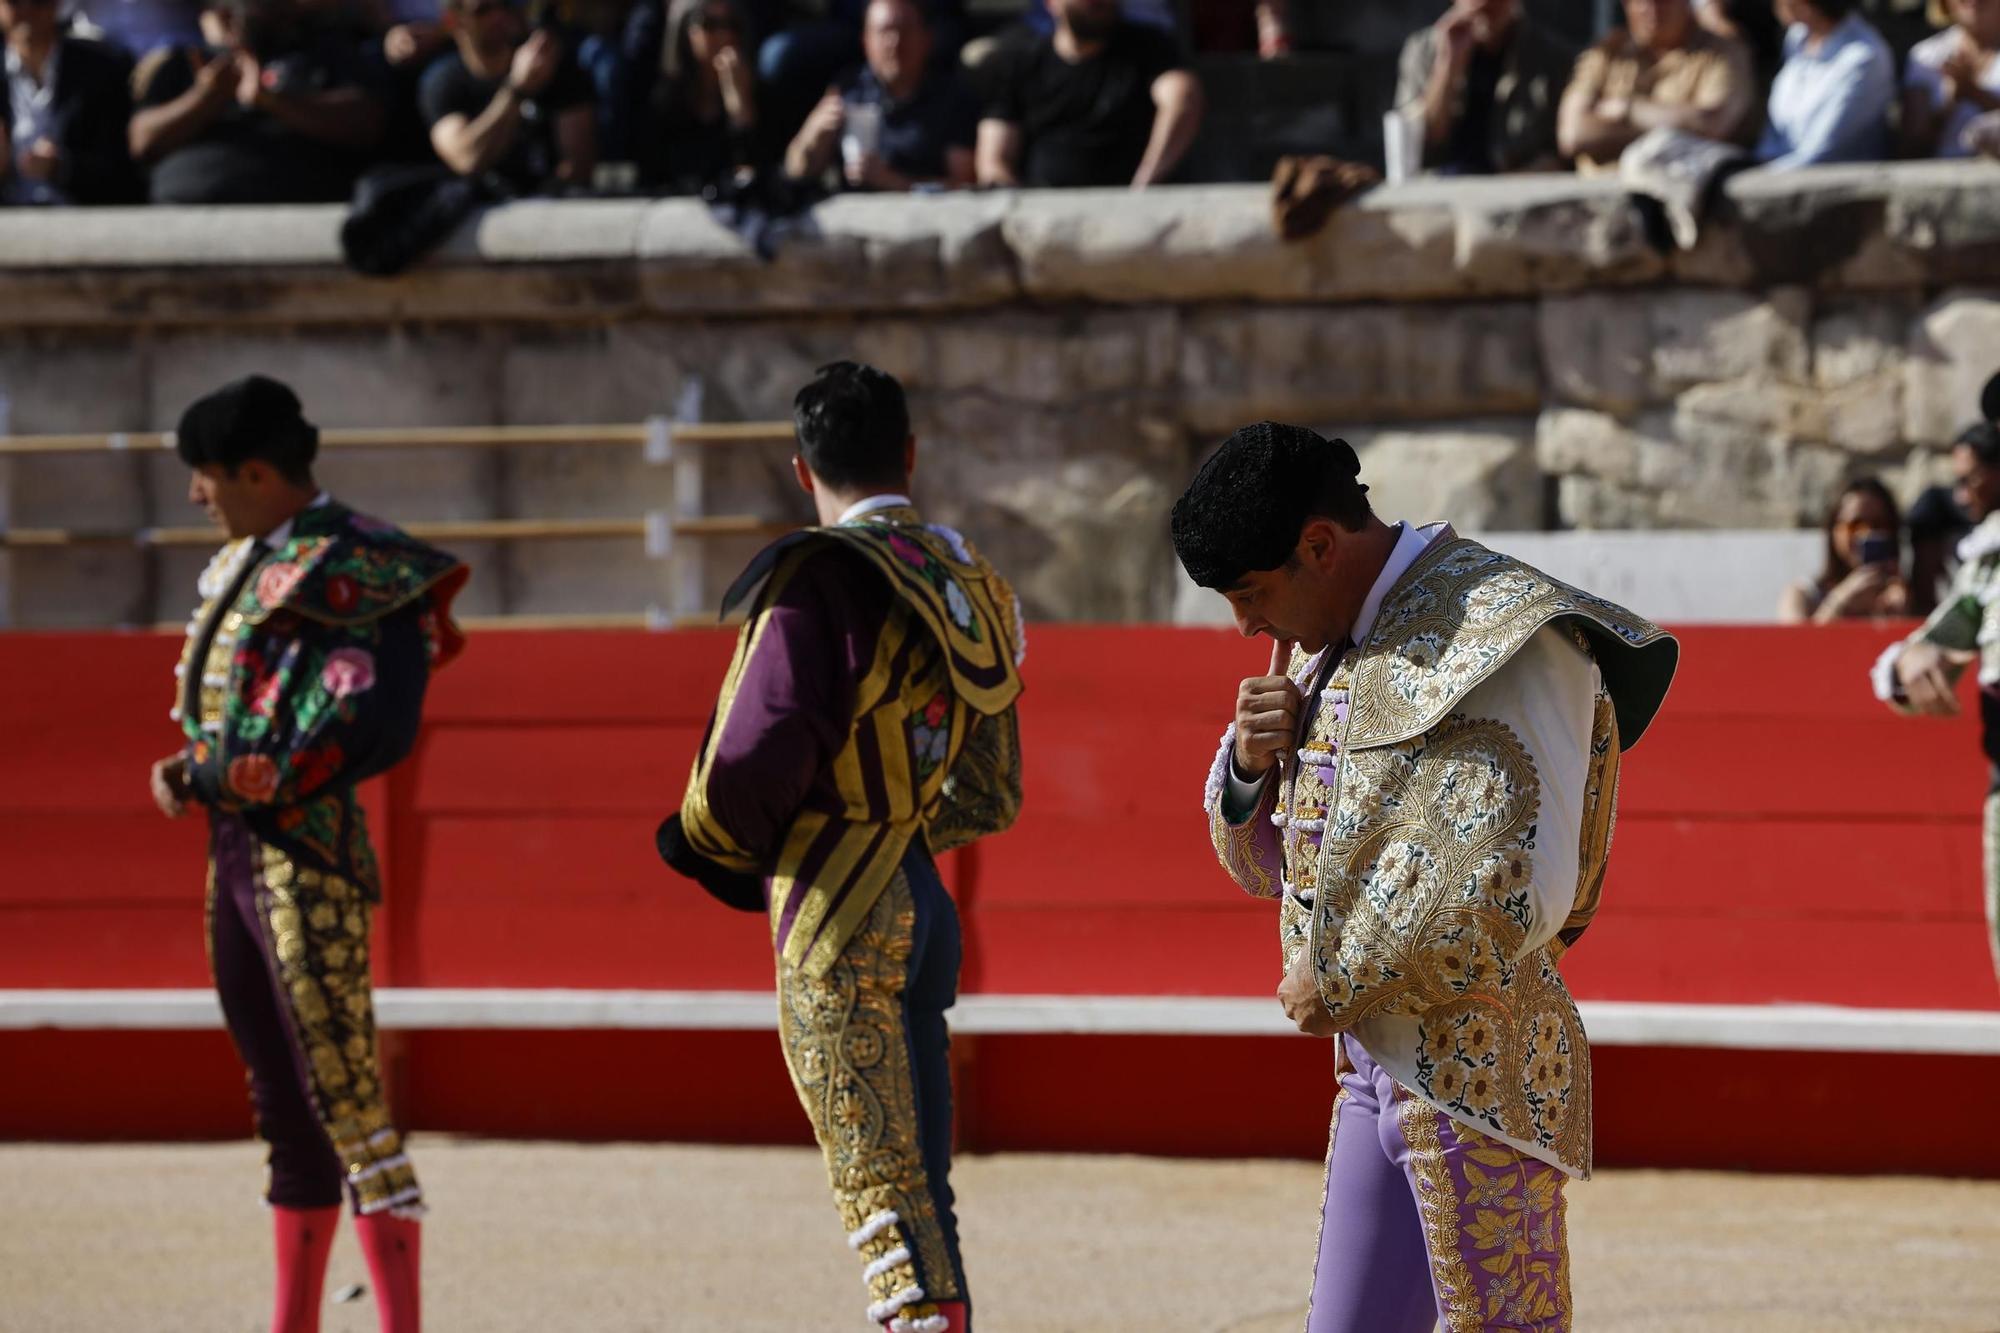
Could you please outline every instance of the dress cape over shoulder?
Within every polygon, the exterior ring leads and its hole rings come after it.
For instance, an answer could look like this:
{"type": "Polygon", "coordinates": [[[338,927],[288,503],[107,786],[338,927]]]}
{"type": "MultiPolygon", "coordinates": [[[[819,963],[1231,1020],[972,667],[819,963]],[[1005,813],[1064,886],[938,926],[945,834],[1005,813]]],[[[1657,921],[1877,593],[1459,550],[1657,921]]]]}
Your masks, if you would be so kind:
{"type": "Polygon", "coordinates": [[[302,512],[288,541],[271,555],[236,603],[247,624],[259,624],[280,611],[332,626],[362,625],[424,600],[435,621],[433,669],[444,666],[462,651],[465,639],[451,617],[451,604],[470,577],[469,568],[452,555],[409,536],[400,529],[334,504],[302,512]]]}
{"type": "Polygon", "coordinates": [[[955,692],[974,711],[990,717],[1004,712],[1020,695],[1018,624],[1012,590],[984,560],[966,550],[919,523],[867,522],[802,529],[775,541],[756,556],[724,595],[722,612],[725,616],[756,593],[753,615],[762,609],[762,589],[784,561],[806,559],[815,551],[836,547],[856,552],[885,577],[894,593],[916,613],[944,649],[955,692]]]}
{"type": "Polygon", "coordinates": [[[1566,624],[1587,640],[1615,709],[1621,750],[1636,744],[1662,705],[1679,661],[1679,642],[1658,626],[1613,603],[1563,583],[1518,560],[1447,532],[1432,544],[1388,594],[1356,667],[1350,697],[1349,748],[1391,745],[1422,735],[1443,720],[1464,697],[1501,667],[1543,626],[1566,624]]]}

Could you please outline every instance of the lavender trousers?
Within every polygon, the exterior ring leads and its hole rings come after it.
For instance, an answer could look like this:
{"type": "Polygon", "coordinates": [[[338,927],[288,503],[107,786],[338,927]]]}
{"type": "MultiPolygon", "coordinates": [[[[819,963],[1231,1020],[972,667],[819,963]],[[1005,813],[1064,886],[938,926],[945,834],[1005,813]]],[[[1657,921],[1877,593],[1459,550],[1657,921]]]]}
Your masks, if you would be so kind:
{"type": "Polygon", "coordinates": [[[1336,1039],[1344,1054],[1332,1120],[1322,1224],[1306,1333],[1466,1333],[1478,1330],[1569,1330],[1571,1318],[1563,1171],[1454,1121],[1400,1087],[1350,1034],[1336,1039]]]}

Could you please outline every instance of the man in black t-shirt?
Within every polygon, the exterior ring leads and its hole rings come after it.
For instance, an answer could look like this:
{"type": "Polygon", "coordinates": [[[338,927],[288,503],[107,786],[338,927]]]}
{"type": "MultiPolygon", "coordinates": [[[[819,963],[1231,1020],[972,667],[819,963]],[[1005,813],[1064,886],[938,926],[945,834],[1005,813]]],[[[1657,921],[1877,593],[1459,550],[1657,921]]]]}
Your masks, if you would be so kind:
{"type": "Polygon", "coordinates": [[[441,58],[425,73],[418,98],[435,152],[446,165],[463,176],[488,175],[510,196],[588,189],[597,160],[593,85],[560,35],[546,28],[529,33],[521,9],[509,0],[452,0],[457,49],[441,58]]]}
{"type": "Polygon", "coordinates": [[[1117,0],[1046,0],[1056,25],[1051,35],[1036,42],[994,52],[990,99],[979,129],[976,158],[981,185],[1049,187],[1130,185],[1139,188],[1162,182],[1179,163],[1198,130],[1202,107],[1201,87],[1171,38],[1157,30],[1120,19],[1117,0]]]}
{"type": "Polygon", "coordinates": [[[134,158],[150,167],[153,201],[189,204],[329,202],[346,200],[367,152],[381,140],[386,112],[350,44],[313,35],[290,0],[211,0],[205,7],[206,26],[224,39],[218,49],[164,48],[143,62],[134,78],[139,97],[128,135],[134,158]]]}

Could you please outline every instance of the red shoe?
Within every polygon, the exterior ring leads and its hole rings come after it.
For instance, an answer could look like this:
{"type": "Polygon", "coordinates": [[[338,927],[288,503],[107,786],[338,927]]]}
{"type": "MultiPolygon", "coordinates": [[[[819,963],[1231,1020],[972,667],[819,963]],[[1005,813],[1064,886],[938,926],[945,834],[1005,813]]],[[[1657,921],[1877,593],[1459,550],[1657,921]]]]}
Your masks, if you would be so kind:
{"type": "Polygon", "coordinates": [[[887,1333],[970,1333],[969,1310],[965,1301],[951,1301],[918,1304],[906,1308],[882,1324],[887,1333]]]}
{"type": "Polygon", "coordinates": [[[356,1229],[375,1289],[380,1333],[420,1333],[420,1269],[421,1223],[385,1211],[356,1218],[356,1229]]]}
{"type": "Polygon", "coordinates": [[[276,1280],[272,1333],[318,1333],[325,1277],[341,1208],[337,1205],[313,1210],[274,1206],[270,1209],[274,1225],[276,1280]]]}

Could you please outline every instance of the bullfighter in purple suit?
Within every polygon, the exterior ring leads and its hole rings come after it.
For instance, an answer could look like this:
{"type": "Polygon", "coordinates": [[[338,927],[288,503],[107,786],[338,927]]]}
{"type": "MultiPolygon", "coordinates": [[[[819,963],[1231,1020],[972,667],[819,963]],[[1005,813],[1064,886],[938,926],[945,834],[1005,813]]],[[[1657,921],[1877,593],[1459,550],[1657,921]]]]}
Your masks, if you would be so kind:
{"type": "Polygon", "coordinates": [[[658,840],[663,859],[735,907],[768,913],[776,955],[781,1037],[795,1086],[825,1154],[836,1205],[863,1266],[869,1318],[895,1333],[963,1333],[971,1314],[950,1189],[951,1085],[944,1011],[955,1001],[961,944],[957,916],[932,857],[1012,824],[1021,797],[1016,700],[1024,639],[1012,590],[956,531],[923,522],[907,497],[915,450],[902,388],[884,372],[845,362],[826,367],[796,398],[799,484],[812,495],[822,525],[783,539],[756,558],[725,599],[725,611],[748,597],[751,608],[679,813],[663,823],[658,840]]]}
{"type": "Polygon", "coordinates": [[[1191,578],[1226,595],[1241,633],[1274,640],[1270,672],[1244,681],[1203,794],[1206,817],[1221,864],[1250,894],[1278,900],[1285,1010],[1306,1034],[1332,1038],[1337,1079],[1308,1333],[1412,1333],[1572,1327],[1563,1186],[1591,1169],[1590,1063],[1583,1026],[1556,964],[1594,916],[1608,854],[1621,752],[1637,740],[1660,706],[1678,658],[1675,642],[1647,621],[1436,526],[1387,525],[1372,512],[1353,449],[1302,428],[1263,422],[1235,433],[1202,468],[1173,511],[1173,541],[1191,578]]]}

